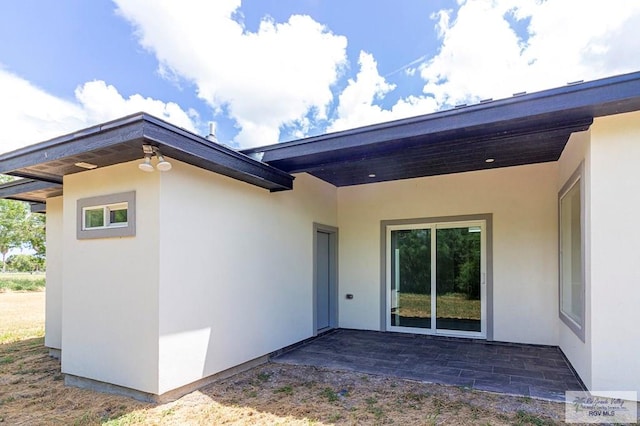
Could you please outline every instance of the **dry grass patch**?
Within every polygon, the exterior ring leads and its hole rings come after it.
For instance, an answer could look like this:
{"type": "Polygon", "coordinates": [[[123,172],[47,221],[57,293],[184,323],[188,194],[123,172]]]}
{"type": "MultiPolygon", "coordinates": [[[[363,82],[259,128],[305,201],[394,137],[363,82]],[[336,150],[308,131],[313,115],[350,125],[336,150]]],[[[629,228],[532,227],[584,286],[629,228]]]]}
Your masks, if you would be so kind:
{"type": "MultiPolygon", "coordinates": [[[[62,424],[69,425],[207,425],[216,424],[251,425],[278,424],[283,425],[374,424],[418,425],[441,424],[470,425],[549,425],[559,423],[565,414],[563,404],[480,392],[464,388],[421,383],[358,373],[269,363],[207,386],[170,403],[162,404],[142,403],[125,397],[103,394],[64,386],[59,361],[49,357],[41,336],[0,343],[0,423],[34,425],[62,424]]],[[[0,309],[0,324],[11,324],[4,310],[0,309]]],[[[0,294],[0,303],[7,303],[1,299],[8,294],[0,294]]],[[[17,318],[16,323],[26,324],[17,318]]]]}
{"type": "Polygon", "coordinates": [[[29,338],[40,337],[44,336],[44,326],[45,292],[0,292],[0,344],[13,342],[29,338]]]}

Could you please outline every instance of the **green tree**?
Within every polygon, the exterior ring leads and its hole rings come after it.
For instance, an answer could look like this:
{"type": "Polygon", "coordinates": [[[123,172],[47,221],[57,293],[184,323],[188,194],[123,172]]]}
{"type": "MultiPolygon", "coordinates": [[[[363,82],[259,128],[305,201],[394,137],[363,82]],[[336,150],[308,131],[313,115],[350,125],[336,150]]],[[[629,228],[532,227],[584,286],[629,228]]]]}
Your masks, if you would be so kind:
{"type": "Polygon", "coordinates": [[[456,293],[464,294],[467,299],[480,299],[480,234],[471,232],[466,228],[438,229],[437,236],[437,266],[438,274],[437,285],[439,294],[456,293]]]}
{"type": "MultiPolygon", "coordinates": [[[[417,230],[401,230],[393,233],[393,249],[398,250],[400,258],[399,267],[400,283],[396,283],[403,293],[430,294],[431,277],[430,256],[431,249],[430,240],[431,236],[429,230],[421,229],[417,230]]],[[[392,264],[392,269],[396,266],[392,264]]]]}
{"type": "MultiPolygon", "coordinates": [[[[6,256],[11,249],[30,248],[36,250],[36,256],[44,260],[45,250],[45,221],[43,215],[31,213],[27,203],[12,200],[0,199],[0,255],[2,259],[2,272],[6,271],[6,256]]],[[[0,175],[0,184],[11,181],[12,177],[0,175]]]]}
{"type": "Polygon", "coordinates": [[[46,254],[46,215],[41,213],[30,213],[29,210],[27,228],[27,245],[35,251],[34,256],[40,260],[43,265],[46,254]]]}
{"type": "MultiPolygon", "coordinates": [[[[480,299],[480,233],[470,232],[468,228],[446,228],[436,230],[437,293],[441,295],[452,293],[464,294],[467,299],[476,300],[480,299]]],[[[400,282],[396,284],[404,293],[429,294],[431,290],[431,235],[429,230],[423,229],[394,231],[392,235],[392,249],[400,255],[399,269],[400,282]]],[[[394,261],[391,266],[394,275],[396,266],[394,261]]]]}
{"type": "Polygon", "coordinates": [[[33,255],[19,254],[8,256],[7,263],[7,267],[9,271],[22,272],[36,272],[40,271],[44,269],[44,259],[40,257],[33,255]]]}

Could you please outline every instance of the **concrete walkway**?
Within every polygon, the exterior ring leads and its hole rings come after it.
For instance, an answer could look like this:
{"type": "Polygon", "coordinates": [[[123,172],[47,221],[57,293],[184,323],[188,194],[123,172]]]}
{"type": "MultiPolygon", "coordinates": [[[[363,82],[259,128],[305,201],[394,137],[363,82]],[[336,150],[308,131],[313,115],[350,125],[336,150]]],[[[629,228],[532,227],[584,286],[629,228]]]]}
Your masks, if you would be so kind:
{"type": "Polygon", "coordinates": [[[489,342],[479,340],[408,334],[350,330],[339,329],[321,336],[272,359],[273,362],[300,365],[308,365],[397,377],[420,381],[450,385],[465,386],[480,390],[558,401],[564,401],[564,391],[585,389],[558,347],[489,342]]]}

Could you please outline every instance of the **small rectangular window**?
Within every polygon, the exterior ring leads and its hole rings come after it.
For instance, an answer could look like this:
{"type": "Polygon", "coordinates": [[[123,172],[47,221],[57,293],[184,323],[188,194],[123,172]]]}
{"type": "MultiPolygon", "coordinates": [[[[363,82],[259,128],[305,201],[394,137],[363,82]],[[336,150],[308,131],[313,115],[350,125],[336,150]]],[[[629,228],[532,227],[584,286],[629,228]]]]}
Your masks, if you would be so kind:
{"type": "Polygon", "coordinates": [[[83,239],[104,238],[130,236],[135,236],[135,192],[127,192],[129,193],[114,194],[103,196],[94,197],[78,200],[78,222],[77,239],[83,239]]]}
{"type": "Polygon", "coordinates": [[[118,204],[102,206],[93,206],[84,208],[84,219],[83,230],[98,229],[113,227],[121,227],[127,225],[127,221],[128,203],[118,203],[118,204]]]}
{"type": "Polygon", "coordinates": [[[583,234],[583,216],[581,180],[581,169],[579,169],[568,182],[560,193],[559,205],[560,277],[560,317],[567,326],[572,330],[584,341],[585,289],[584,271],[583,234]]]}

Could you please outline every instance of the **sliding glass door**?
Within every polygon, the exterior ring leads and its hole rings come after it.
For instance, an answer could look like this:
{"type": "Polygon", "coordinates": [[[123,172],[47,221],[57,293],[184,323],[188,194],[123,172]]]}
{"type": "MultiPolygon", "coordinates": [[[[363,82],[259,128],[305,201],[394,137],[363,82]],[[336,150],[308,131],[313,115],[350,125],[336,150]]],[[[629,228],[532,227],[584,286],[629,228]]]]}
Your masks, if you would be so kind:
{"type": "Polygon", "coordinates": [[[486,337],[486,284],[485,221],[471,222],[450,222],[387,226],[387,297],[388,329],[396,331],[486,337]]]}

